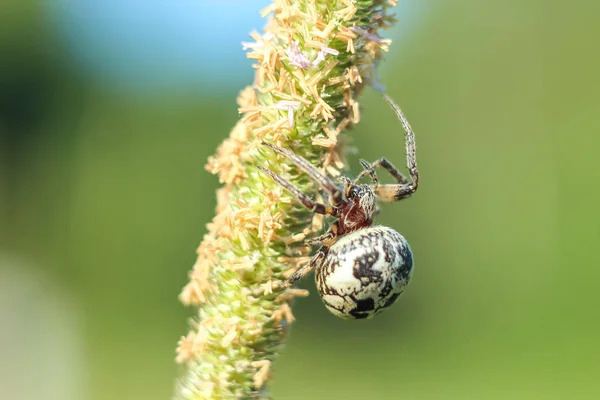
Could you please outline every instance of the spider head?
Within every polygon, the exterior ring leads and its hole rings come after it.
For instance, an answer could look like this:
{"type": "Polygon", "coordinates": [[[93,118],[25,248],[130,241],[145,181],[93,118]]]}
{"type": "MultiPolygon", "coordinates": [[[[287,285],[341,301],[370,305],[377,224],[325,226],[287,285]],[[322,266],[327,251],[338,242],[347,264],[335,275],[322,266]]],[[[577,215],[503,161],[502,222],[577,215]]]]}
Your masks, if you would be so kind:
{"type": "Polygon", "coordinates": [[[374,190],[368,184],[360,184],[356,185],[352,184],[347,187],[346,191],[347,205],[344,213],[345,215],[343,219],[347,228],[359,228],[371,225],[376,209],[376,205],[377,199],[374,190]]]}

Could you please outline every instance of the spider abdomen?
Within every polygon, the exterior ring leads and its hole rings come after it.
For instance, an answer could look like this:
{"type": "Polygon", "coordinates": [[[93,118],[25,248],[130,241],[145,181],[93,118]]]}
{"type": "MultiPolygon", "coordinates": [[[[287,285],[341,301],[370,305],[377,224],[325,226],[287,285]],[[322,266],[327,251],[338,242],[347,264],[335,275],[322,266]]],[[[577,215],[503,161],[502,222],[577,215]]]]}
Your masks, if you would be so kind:
{"type": "Polygon", "coordinates": [[[374,226],[357,230],[341,237],[330,248],[323,262],[315,271],[315,278],[319,292],[326,307],[334,314],[342,318],[353,319],[371,318],[394,303],[408,283],[412,274],[413,264],[412,252],[405,238],[394,230],[383,226],[374,226]]]}

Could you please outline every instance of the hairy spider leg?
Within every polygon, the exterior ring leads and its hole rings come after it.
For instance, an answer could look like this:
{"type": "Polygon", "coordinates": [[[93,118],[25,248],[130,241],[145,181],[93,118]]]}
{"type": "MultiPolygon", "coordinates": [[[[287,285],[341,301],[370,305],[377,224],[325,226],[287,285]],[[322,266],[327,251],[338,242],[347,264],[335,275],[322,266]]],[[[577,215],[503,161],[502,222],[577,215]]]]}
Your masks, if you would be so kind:
{"type": "Polygon", "coordinates": [[[368,174],[370,176],[373,183],[373,188],[375,189],[377,188],[379,184],[377,176],[375,171],[375,167],[371,165],[366,161],[360,158],[359,162],[363,168],[363,171],[356,177],[354,181],[354,185],[358,184],[359,180],[363,177],[368,174]]]}
{"type": "Polygon", "coordinates": [[[385,158],[381,158],[377,160],[372,164],[370,169],[366,169],[359,174],[357,180],[363,176],[370,173],[370,170],[380,166],[386,169],[396,180],[399,184],[373,185],[378,196],[387,201],[394,201],[403,199],[410,196],[417,190],[419,181],[419,174],[416,159],[416,146],[414,133],[406,118],[399,107],[385,92],[382,96],[395,112],[402,125],[405,132],[405,143],[406,161],[411,180],[409,180],[385,158]]]}
{"type": "Polygon", "coordinates": [[[288,287],[292,285],[296,282],[304,277],[312,270],[320,265],[329,251],[329,248],[325,246],[322,246],[306,265],[299,268],[295,273],[291,275],[288,279],[283,285],[284,288],[288,287]]]}
{"type": "Polygon", "coordinates": [[[286,157],[310,176],[317,183],[331,194],[331,200],[334,206],[337,206],[343,202],[342,192],[332,179],[321,173],[307,160],[291,151],[263,141],[262,144],[276,151],[286,157]]]}
{"type": "Polygon", "coordinates": [[[340,183],[343,184],[343,192],[346,197],[348,197],[349,193],[349,191],[353,185],[351,180],[348,177],[344,176],[340,176],[339,179],[340,183]]]}
{"type": "MultiPolygon", "coordinates": [[[[374,162],[370,165],[370,169],[374,170],[378,167],[382,167],[388,171],[394,178],[400,184],[407,184],[411,182],[396,168],[385,158],[380,158],[374,162]]],[[[365,169],[358,175],[355,181],[357,181],[367,174],[370,174],[370,171],[365,169]]],[[[374,184],[374,189],[378,188],[374,184]]],[[[391,185],[395,187],[398,187],[398,185],[391,185]]]]}
{"type": "Polygon", "coordinates": [[[319,236],[312,238],[305,239],[305,243],[312,245],[315,244],[322,244],[330,248],[332,241],[338,237],[338,228],[336,224],[332,224],[327,231],[327,232],[319,236]]]}
{"type": "Polygon", "coordinates": [[[337,217],[339,216],[339,209],[331,206],[316,202],[311,199],[305,194],[299,190],[288,181],[269,169],[259,166],[256,167],[272,178],[277,183],[293,195],[308,209],[315,213],[337,217]]]}

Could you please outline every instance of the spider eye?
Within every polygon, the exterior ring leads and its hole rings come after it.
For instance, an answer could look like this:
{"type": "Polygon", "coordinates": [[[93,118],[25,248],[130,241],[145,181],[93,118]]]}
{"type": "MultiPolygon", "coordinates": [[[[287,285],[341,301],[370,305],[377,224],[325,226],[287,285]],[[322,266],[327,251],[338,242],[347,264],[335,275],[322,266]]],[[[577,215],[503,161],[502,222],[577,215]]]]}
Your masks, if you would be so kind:
{"type": "Polygon", "coordinates": [[[360,193],[360,190],[358,186],[354,186],[350,188],[348,195],[349,198],[353,198],[357,197],[360,193]]]}

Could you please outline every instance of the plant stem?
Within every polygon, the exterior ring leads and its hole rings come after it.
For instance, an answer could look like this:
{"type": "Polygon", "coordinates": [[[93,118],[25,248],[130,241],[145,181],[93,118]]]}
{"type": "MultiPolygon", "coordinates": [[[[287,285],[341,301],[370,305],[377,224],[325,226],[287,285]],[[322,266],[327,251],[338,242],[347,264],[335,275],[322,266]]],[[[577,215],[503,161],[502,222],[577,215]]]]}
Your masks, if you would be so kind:
{"type": "Polygon", "coordinates": [[[287,328],[293,319],[289,302],[295,297],[308,295],[305,290],[281,289],[281,285],[298,266],[308,261],[311,248],[304,243],[305,236],[321,231],[323,223],[256,167],[260,165],[272,169],[304,192],[315,196],[319,189],[270,149],[259,146],[262,141],[272,142],[292,150],[331,175],[337,176],[344,167],[344,148],[341,133],[359,121],[359,108],[355,98],[373,72],[374,65],[390,42],[377,35],[378,30],[389,26],[394,19],[386,14],[388,3],[382,0],[276,0],[261,13],[271,16],[263,34],[250,34],[256,42],[244,44],[250,58],[256,60],[255,83],[241,92],[238,101],[241,118],[206,166],[207,170],[218,175],[223,187],[217,191],[216,217],[207,225],[208,231],[197,251],[198,258],[190,274],[190,279],[180,296],[182,303],[198,307],[198,315],[191,323],[190,333],[179,341],[177,361],[184,365],[184,373],[177,384],[175,399],[268,399],[267,388],[272,363],[281,349],[287,328]]]}

